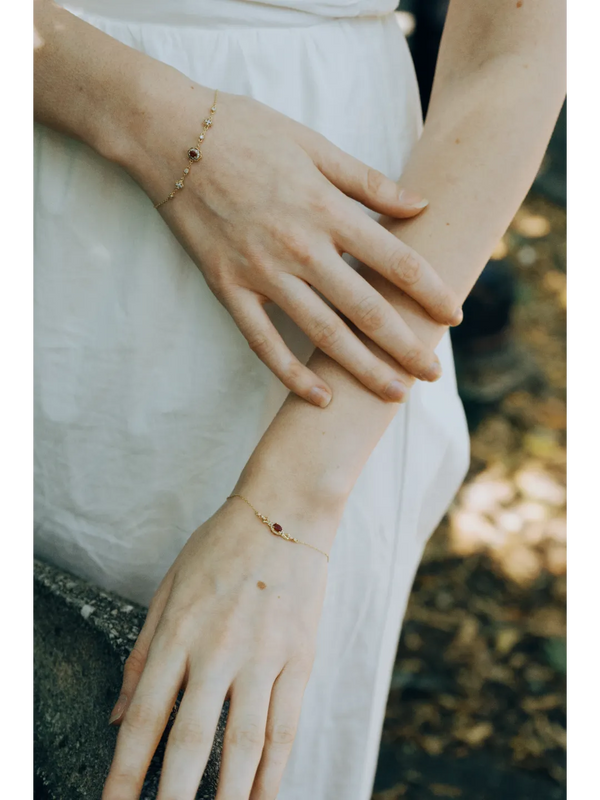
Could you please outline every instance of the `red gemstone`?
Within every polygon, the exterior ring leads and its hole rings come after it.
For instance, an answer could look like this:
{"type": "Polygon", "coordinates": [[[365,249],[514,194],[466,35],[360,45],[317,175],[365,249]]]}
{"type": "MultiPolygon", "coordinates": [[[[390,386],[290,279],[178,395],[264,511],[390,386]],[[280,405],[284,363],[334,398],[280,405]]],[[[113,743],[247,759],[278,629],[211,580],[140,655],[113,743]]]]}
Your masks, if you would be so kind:
{"type": "Polygon", "coordinates": [[[191,160],[196,161],[200,158],[200,154],[199,150],[195,148],[191,148],[188,152],[188,156],[191,160]]]}
{"type": "Polygon", "coordinates": [[[282,532],[283,529],[282,526],[277,523],[274,523],[273,525],[273,529],[278,532],[282,532]]]}

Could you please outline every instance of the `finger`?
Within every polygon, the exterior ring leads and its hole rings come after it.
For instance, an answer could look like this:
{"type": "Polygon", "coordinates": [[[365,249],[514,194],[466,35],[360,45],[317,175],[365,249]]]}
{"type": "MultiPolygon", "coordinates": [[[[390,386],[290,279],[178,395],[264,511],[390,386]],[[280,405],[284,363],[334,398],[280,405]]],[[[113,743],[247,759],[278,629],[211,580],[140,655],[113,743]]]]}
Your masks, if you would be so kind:
{"type": "Polygon", "coordinates": [[[328,259],[321,269],[317,270],[314,279],[316,288],[333,303],[338,310],[342,313],[375,343],[391,356],[412,375],[426,381],[435,381],[441,376],[441,369],[438,358],[431,348],[425,346],[390,303],[360,275],[353,270],[340,258],[328,259]]]}
{"type": "Polygon", "coordinates": [[[462,311],[457,297],[446,285],[434,268],[422,257],[379,223],[371,218],[351,203],[346,203],[345,212],[341,215],[340,224],[334,232],[335,243],[345,251],[376,271],[419,303],[434,320],[445,325],[458,325],[462,320],[462,311]]]}
{"type": "Polygon", "coordinates": [[[421,213],[429,202],[420,194],[403,188],[379,171],[365,164],[334,145],[325,138],[320,136],[318,146],[310,153],[316,165],[327,179],[345,194],[377,212],[399,218],[409,218],[421,213]]]}
{"type": "Polygon", "coordinates": [[[281,289],[274,298],[278,304],[297,324],[317,347],[342,366],[366,387],[384,399],[400,403],[405,398],[407,389],[402,380],[400,373],[370,351],[331,308],[303,281],[293,276],[282,276],[281,289]]]}
{"type": "Polygon", "coordinates": [[[145,667],[136,689],[134,696],[121,723],[115,752],[102,797],[103,800],[137,800],[149,764],[172,710],[185,673],[185,655],[183,650],[168,650],[155,636],[149,651],[145,667]]]}
{"type": "Polygon", "coordinates": [[[221,676],[209,677],[205,675],[200,678],[191,676],[176,718],[170,733],[164,758],[157,800],[194,800],[196,793],[210,754],[217,726],[227,691],[227,685],[221,676]]]}
{"type": "Polygon", "coordinates": [[[169,573],[165,580],[161,583],[150,604],[147,616],[136,642],[125,663],[122,684],[118,699],[110,715],[109,724],[116,725],[120,724],[134,693],[143,671],[147,659],[148,651],[169,595],[172,581],[169,573]]]}
{"type": "Polygon", "coordinates": [[[229,715],[224,739],[219,782],[216,800],[230,800],[230,798],[248,799],[263,751],[268,711],[273,683],[273,679],[266,681],[264,675],[254,676],[249,674],[238,677],[232,686],[229,715]]]}
{"type": "Polygon", "coordinates": [[[304,672],[287,667],[276,680],[272,690],[266,729],[265,745],[250,797],[250,800],[275,800],[297,731],[303,697],[308,677],[308,671],[304,672]]]}
{"type": "Polygon", "coordinates": [[[329,404],[332,394],[330,387],[312,371],[301,363],[292,353],[271,321],[259,299],[251,292],[238,293],[227,300],[227,307],[238,327],[247,340],[250,347],[263,362],[281,381],[289,389],[300,397],[322,408],[329,404]]]}

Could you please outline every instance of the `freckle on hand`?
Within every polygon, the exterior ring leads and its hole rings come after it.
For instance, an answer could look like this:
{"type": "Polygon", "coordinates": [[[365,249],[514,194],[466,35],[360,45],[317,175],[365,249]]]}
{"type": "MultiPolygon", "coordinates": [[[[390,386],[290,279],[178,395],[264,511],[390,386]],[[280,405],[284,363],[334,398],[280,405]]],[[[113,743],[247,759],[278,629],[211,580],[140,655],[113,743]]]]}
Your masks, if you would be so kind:
{"type": "Polygon", "coordinates": [[[258,581],[257,583],[257,587],[262,590],[263,590],[266,588],[266,584],[262,581],[258,581]]]}
{"type": "Polygon", "coordinates": [[[517,8],[521,8],[523,5],[523,0],[517,0],[516,6],[517,8]]]}

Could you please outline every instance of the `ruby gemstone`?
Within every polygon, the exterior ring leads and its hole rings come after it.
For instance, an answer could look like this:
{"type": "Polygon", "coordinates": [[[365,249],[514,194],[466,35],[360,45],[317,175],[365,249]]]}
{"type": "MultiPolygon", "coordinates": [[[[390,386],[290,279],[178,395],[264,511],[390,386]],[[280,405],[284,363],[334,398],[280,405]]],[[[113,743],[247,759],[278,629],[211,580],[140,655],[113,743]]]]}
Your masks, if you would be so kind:
{"type": "Polygon", "coordinates": [[[200,154],[199,150],[195,148],[191,148],[188,152],[188,156],[191,160],[195,161],[199,160],[200,156],[200,154]]]}
{"type": "Polygon", "coordinates": [[[273,525],[273,529],[278,532],[282,532],[283,529],[282,526],[277,523],[274,523],[273,525]]]}

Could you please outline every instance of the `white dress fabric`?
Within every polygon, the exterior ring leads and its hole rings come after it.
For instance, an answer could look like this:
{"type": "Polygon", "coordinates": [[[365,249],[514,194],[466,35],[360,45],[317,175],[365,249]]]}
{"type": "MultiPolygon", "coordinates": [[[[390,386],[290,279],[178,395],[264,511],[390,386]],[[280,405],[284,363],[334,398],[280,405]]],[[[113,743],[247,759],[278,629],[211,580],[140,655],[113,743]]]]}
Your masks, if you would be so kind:
{"type": "MultiPolygon", "coordinates": [[[[37,125],[35,137],[35,544],[37,556],[144,605],[194,529],[221,505],[258,440],[284,400],[286,390],[251,352],[237,328],[141,189],[119,168],[103,160],[84,145],[37,125]]],[[[278,798],[282,800],[369,800],[390,679],[405,606],[425,542],[444,513],[463,478],[468,463],[468,438],[462,407],[457,396],[450,344],[447,335],[437,349],[445,374],[437,384],[417,384],[371,456],[352,493],[334,545],[314,667],[305,697],[298,735],[278,798]]],[[[69,9],[117,39],[171,65],[203,85],[252,96],[316,130],[353,155],[397,180],[421,129],[420,103],[409,50],[393,14],[396,0],[285,0],[257,3],[246,0],[84,0],[69,9]]],[[[283,313],[272,317],[294,351],[305,361],[313,347],[283,313]]]]}

